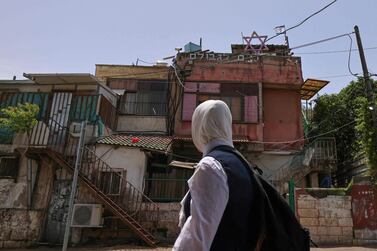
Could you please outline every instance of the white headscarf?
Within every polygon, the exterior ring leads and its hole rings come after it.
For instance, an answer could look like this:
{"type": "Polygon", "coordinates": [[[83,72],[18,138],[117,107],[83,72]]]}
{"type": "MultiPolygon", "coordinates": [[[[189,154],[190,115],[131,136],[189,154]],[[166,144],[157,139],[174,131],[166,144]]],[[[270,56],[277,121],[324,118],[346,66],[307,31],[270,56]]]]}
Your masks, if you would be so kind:
{"type": "Polygon", "coordinates": [[[233,145],[232,140],[232,118],[230,110],[228,106],[223,101],[217,100],[209,100],[200,104],[195,110],[193,114],[192,121],[192,136],[194,144],[199,151],[203,152],[205,145],[206,145],[213,140],[219,140],[223,141],[228,145],[233,145]]]}

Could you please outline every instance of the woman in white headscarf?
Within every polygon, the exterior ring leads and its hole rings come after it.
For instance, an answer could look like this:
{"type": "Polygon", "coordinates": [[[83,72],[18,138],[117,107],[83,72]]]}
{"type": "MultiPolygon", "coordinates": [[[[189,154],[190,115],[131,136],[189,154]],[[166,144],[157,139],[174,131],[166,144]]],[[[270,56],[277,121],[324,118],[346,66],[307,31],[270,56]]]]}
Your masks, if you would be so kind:
{"type": "MultiPolygon", "coordinates": [[[[212,242],[214,238],[229,199],[229,190],[227,182],[227,176],[223,168],[219,162],[211,157],[204,157],[199,163],[193,176],[189,179],[188,183],[190,191],[190,196],[186,195],[180,204],[184,205],[185,201],[189,199],[190,207],[190,216],[187,218],[182,208],[180,215],[180,222],[181,232],[175,243],[173,250],[186,251],[205,251],[210,250],[212,242]]],[[[192,135],[193,141],[197,149],[205,156],[213,149],[218,146],[224,145],[233,147],[232,138],[232,118],[231,113],[228,107],[223,101],[215,100],[209,100],[199,105],[194,112],[192,119],[192,135]]]]}

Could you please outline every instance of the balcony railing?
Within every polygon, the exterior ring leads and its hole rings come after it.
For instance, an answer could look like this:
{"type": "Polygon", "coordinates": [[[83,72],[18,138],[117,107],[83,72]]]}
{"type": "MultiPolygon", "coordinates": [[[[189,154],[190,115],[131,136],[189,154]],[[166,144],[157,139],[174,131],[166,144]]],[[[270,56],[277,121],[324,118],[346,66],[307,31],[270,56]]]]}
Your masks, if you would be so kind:
{"type": "Polygon", "coordinates": [[[147,196],[152,200],[156,202],[176,202],[181,201],[185,194],[187,193],[188,189],[187,179],[162,178],[145,178],[145,188],[144,190],[147,196]]]}
{"type": "Polygon", "coordinates": [[[167,103],[165,102],[122,102],[120,105],[120,113],[126,115],[135,115],[154,116],[163,116],[167,115],[167,103]]]}

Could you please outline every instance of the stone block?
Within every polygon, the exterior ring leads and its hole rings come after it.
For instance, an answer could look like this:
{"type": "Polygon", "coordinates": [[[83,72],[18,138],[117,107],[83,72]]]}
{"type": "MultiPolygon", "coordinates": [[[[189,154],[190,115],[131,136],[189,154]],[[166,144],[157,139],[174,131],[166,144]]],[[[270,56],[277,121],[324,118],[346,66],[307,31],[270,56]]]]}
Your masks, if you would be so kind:
{"type": "Polygon", "coordinates": [[[333,226],[338,226],[338,220],[335,218],[319,218],[319,226],[328,226],[326,227],[333,226]]]}
{"type": "Polygon", "coordinates": [[[342,227],[351,227],[353,226],[353,222],[352,218],[339,218],[338,221],[338,225],[342,227]]]}
{"type": "Polygon", "coordinates": [[[328,218],[350,218],[351,216],[351,210],[339,208],[320,208],[319,211],[319,217],[328,218]]]}
{"type": "Polygon", "coordinates": [[[350,236],[346,236],[342,235],[344,236],[338,236],[338,243],[344,245],[352,245],[353,241],[353,239],[352,235],[350,236]]]}
{"type": "Polygon", "coordinates": [[[317,218],[319,214],[317,209],[298,209],[298,214],[300,217],[307,218],[317,218]]]}
{"type": "Polygon", "coordinates": [[[353,228],[351,227],[342,227],[342,235],[345,236],[352,238],[353,238],[353,228]]]}
{"type": "Polygon", "coordinates": [[[298,199],[299,200],[315,201],[318,200],[313,197],[309,195],[300,195],[298,199]]]}
{"type": "Polygon", "coordinates": [[[316,204],[314,200],[298,200],[297,204],[299,209],[304,209],[315,208],[316,204]]]}
{"type": "Polygon", "coordinates": [[[10,238],[11,230],[9,228],[2,226],[0,226],[0,241],[2,241],[9,240],[10,238]]]}
{"type": "Polygon", "coordinates": [[[14,241],[27,240],[27,238],[28,238],[26,229],[18,228],[20,229],[14,229],[11,231],[10,240],[14,241]]]}
{"type": "Polygon", "coordinates": [[[159,213],[160,219],[162,221],[169,221],[174,222],[174,221],[178,222],[179,216],[179,212],[175,211],[163,211],[159,213]]]}
{"type": "Polygon", "coordinates": [[[309,231],[311,236],[314,235],[318,235],[318,227],[312,226],[307,228],[309,229],[309,231]]]}
{"type": "Polygon", "coordinates": [[[321,226],[317,228],[317,231],[318,235],[322,236],[323,235],[328,235],[329,229],[330,228],[326,227],[321,226]]]}
{"type": "Polygon", "coordinates": [[[3,248],[18,248],[25,247],[27,246],[27,242],[23,241],[4,241],[3,244],[3,248]]]}
{"type": "Polygon", "coordinates": [[[320,243],[320,236],[318,235],[311,235],[310,238],[316,243],[320,243]]]}
{"type": "Polygon", "coordinates": [[[314,226],[318,226],[319,222],[318,223],[318,218],[300,218],[300,221],[302,225],[307,227],[314,226]]]}
{"type": "Polygon", "coordinates": [[[342,235],[342,228],[340,227],[331,227],[327,228],[329,229],[329,235],[334,236],[338,236],[342,235]]]}
{"type": "Polygon", "coordinates": [[[321,236],[320,243],[321,244],[330,244],[334,245],[338,244],[339,238],[338,240],[338,236],[324,235],[325,236],[321,236]]]}
{"type": "Polygon", "coordinates": [[[181,209],[181,204],[179,203],[170,203],[170,210],[175,211],[180,211],[181,209]]]}
{"type": "Polygon", "coordinates": [[[169,211],[170,209],[170,203],[158,203],[158,205],[160,212],[165,211],[169,211]]]}
{"type": "Polygon", "coordinates": [[[347,209],[351,210],[352,206],[351,200],[350,199],[346,201],[344,201],[344,203],[343,208],[346,209],[347,209]]]}

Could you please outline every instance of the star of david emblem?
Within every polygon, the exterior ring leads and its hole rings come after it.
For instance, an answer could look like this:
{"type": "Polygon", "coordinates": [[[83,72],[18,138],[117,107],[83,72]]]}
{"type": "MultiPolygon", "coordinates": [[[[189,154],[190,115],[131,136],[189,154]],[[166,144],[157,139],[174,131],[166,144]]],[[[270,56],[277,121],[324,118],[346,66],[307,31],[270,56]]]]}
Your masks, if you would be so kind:
{"type": "Polygon", "coordinates": [[[259,36],[254,30],[250,37],[243,37],[243,38],[245,41],[246,42],[245,51],[250,51],[256,53],[254,54],[259,54],[263,51],[261,50],[268,50],[268,48],[265,43],[266,43],[267,38],[266,34],[265,36],[259,36]],[[260,44],[258,48],[254,47],[251,43],[251,41],[254,39],[258,39],[260,42],[260,44]]]}

